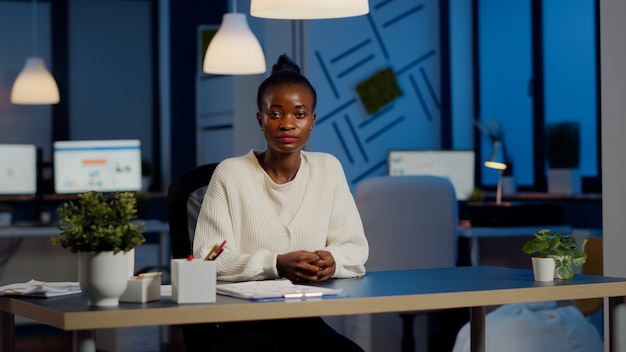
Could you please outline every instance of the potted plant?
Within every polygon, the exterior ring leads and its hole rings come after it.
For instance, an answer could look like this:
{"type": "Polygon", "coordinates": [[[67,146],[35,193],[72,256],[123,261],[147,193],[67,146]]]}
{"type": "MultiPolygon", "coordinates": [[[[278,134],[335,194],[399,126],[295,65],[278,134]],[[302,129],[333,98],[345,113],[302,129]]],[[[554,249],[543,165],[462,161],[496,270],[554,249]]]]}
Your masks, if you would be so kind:
{"type": "Polygon", "coordinates": [[[578,168],[580,160],[580,135],[579,124],[576,122],[559,122],[547,126],[546,131],[546,156],[549,168],[547,177],[548,189],[548,193],[577,194],[581,192],[581,180],[578,168]]]}
{"type": "MultiPolygon", "coordinates": [[[[534,234],[533,238],[524,244],[522,251],[527,254],[538,254],[538,257],[532,258],[545,258],[548,263],[551,259],[554,263],[554,268],[552,271],[552,278],[572,279],[574,273],[572,265],[579,266],[583,265],[586,261],[587,255],[584,250],[587,240],[586,238],[580,245],[574,236],[558,233],[551,233],[549,229],[544,229],[534,234]]],[[[541,270],[534,265],[539,264],[539,260],[533,260],[533,270],[541,270]]],[[[537,280],[538,271],[536,271],[535,277],[537,280]]],[[[544,279],[536,281],[552,281],[544,279]]]]}
{"type": "Polygon", "coordinates": [[[79,254],[79,281],[81,289],[87,298],[90,305],[103,306],[113,306],[119,304],[119,298],[126,288],[128,277],[127,262],[134,258],[126,258],[126,254],[137,246],[146,241],[143,235],[144,224],[133,224],[132,220],[136,219],[137,208],[137,202],[134,194],[129,192],[116,193],[113,197],[108,197],[100,192],[91,191],[78,195],[78,204],[71,201],[62,204],[58,207],[59,219],[58,228],[62,231],[60,235],[52,238],[52,243],[68,249],[72,252],[79,254]]]}

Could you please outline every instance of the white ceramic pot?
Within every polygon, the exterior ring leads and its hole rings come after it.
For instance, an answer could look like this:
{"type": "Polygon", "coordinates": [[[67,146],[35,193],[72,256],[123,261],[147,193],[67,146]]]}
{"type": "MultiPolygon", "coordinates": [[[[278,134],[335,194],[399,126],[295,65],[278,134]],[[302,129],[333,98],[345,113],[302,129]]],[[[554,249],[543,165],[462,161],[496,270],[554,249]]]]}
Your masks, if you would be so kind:
{"type": "Polygon", "coordinates": [[[534,276],[535,281],[544,282],[549,282],[554,281],[555,273],[555,262],[554,258],[550,257],[545,258],[543,257],[531,257],[534,276]]]}
{"type": "Polygon", "coordinates": [[[581,194],[582,184],[581,177],[579,169],[559,169],[549,168],[547,175],[547,183],[548,193],[555,194],[581,194]]]}
{"type": "Polygon", "coordinates": [[[107,306],[117,306],[119,303],[119,299],[126,289],[128,277],[128,267],[126,254],[122,252],[115,254],[112,252],[79,252],[79,282],[81,290],[87,299],[89,305],[106,307],[107,306]]]}

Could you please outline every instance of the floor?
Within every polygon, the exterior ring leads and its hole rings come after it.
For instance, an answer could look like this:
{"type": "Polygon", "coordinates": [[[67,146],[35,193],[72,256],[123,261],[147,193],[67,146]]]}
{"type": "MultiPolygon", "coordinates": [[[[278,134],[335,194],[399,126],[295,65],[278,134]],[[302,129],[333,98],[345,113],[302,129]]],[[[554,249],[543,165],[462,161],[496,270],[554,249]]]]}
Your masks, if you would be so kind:
{"type": "MultiPolygon", "coordinates": [[[[16,326],[15,348],[15,352],[30,352],[53,351],[72,351],[72,333],[41,325],[30,325],[28,326],[16,326]]],[[[170,329],[170,342],[157,351],[143,351],[146,352],[184,352],[185,350],[180,327],[172,326],[170,329]]]]}
{"type": "MultiPolygon", "coordinates": [[[[15,351],[18,352],[64,351],[72,351],[72,333],[41,325],[20,325],[16,326],[15,351]]],[[[455,332],[438,325],[435,323],[431,332],[428,350],[432,352],[450,351],[454,343],[455,332]]],[[[179,326],[170,326],[170,342],[160,348],[162,349],[155,351],[143,351],[146,352],[185,352],[185,349],[181,330],[179,326]]],[[[454,330],[458,326],[463,324],[465,316],[457,311],[452,310],[442,316],[440,322],[445,321],[445,325],[452,323],[454,330]]]]}

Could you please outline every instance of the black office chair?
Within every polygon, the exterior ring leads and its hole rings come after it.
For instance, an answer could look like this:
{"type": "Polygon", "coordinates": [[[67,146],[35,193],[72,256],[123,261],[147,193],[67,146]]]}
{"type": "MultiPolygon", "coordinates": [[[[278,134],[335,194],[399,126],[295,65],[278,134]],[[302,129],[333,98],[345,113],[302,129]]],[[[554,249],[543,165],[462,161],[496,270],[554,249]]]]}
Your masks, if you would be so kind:
{"type": "MultiPolygon", "coordinates": [[[[168,216],[172,257],[175,259],[186,258],[193,253],[193,243],[197,219],[208,184],[218,163],[213,163],[196,167],[184,173],[169,185],[167,196],[168,216]]],[[[187,351],[210,351],[215,332],[216,324],[191,324],[182,326],[183,337],[187,351]]]]}

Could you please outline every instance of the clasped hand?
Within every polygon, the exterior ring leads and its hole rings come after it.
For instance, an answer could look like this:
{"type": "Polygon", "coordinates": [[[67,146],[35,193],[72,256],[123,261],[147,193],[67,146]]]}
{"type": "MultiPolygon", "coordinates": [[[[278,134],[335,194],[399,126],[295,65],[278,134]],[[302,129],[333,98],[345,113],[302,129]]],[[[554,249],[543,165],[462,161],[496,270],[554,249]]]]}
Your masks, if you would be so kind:
{"type": "Polygon", "coordinates": [[[301,250],[277,255],[277,268],[279,275],[295,282],[321,282],[330,279],[335,271],[336,264],[331,252],[320,250],[313,252],[301,250]]]}

